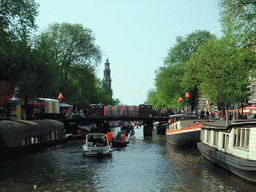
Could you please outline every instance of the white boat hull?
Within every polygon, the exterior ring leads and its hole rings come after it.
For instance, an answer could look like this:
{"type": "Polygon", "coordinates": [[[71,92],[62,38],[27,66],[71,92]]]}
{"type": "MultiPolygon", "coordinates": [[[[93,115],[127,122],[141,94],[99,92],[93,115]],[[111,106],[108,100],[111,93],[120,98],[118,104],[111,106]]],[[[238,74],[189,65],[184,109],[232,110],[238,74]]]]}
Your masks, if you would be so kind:
{"type": "Polygon", "coordinates": [[[112,150],[109,146],[95,147],[97,146],[92,147],[88,147],[87,144],[85,144],[83,145],[84,155],[87,156],[112,156],[113,150],[113,148],[112,150]]]}
{"type": "Polygon", "coordinates": [[[200,134],[201,128],[197,128],[193,129],[189,129],[191,130],[184,129],[186,130],[181,129],[173,131],[174,132],[170,131],[168,132],[167,130],[166,134],[167,142],[173,145],[195,145],[196,147],[197,142],[200,142],[200,134]]]}

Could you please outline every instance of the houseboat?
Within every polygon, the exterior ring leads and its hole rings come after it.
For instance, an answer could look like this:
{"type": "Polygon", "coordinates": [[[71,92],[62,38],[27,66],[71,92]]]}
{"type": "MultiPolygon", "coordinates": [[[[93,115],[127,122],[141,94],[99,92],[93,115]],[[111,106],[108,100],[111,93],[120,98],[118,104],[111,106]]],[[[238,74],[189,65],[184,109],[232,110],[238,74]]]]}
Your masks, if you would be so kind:
{"type": "Polygon", "coordinates": [[[240,120],[234,121],[229,124],[224,121],[218,120],[220,121],[212,122],[202,123],[201,132],[202,141],[198,144],[198,148],[201,152],[202,156],[219,165],[224,168],[241,177],[252,182],[256,182],[256,124],[256,120],[248,120],[244,121],[240,120]]]}
{"type": "Polygon", "coordinates": [[[64,124],[59,121],[53,120],[29,120],[31,121],[24,120],[16,121],[6,120],[2,120],[0,123],[0,150],[1,154],[5,153],[9,155],[15,155],[15,153],[19,154],[25,151],[36,151],[43,148],[63,142],[67,141],[65,134],[64,124]]]}
{"type": "Polygon", "coordinates": [[[173,145],[181,145],[196,146],[197,142],[200,142],[200,138],[201,124],[198,119],[196,115],[190,115],[179,114],[175,115],[171,115],[169,121],[169,125],[167,129],[166,130],[166,136],[167,142],[173,145]]]}
{"type": "Polygon", "coordinates": [[[153,125],[153,129],[156,134],[166,134],[166,129],[168,126],[168,122],[167,124],[164,120],[164,122],[160,121],[161,122],[154,122],[153,125]]]}

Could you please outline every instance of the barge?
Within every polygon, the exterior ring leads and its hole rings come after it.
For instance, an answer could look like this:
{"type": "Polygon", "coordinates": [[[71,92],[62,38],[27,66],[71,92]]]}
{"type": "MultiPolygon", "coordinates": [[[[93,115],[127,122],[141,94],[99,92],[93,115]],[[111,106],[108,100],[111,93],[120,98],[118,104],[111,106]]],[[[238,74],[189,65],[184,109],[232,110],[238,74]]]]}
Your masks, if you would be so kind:
{"type": "Polygon", "coordinates": [[[256,182],[256,124],[256,120],[247,120],[243,121],[241,120],[232,122],[227,126],[225,121],[218,120],[220,121],[212,122],[202,123],[201,132],[202,142],[198,143],[198,148],[201,152],[202,156],[224,168],[241,177],[247,180],[252,182],[256,182]]]}

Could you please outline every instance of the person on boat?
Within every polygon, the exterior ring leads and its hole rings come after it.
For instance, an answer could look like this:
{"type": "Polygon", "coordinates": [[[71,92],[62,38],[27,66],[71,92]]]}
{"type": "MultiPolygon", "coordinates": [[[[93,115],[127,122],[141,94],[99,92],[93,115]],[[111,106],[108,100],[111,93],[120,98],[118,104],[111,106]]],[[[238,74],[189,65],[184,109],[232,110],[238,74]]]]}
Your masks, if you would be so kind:
{"type": "Polygon", "coordinates": [[[96,142],[96,141],[94,137],[95,136],[91,136],[88,140],[88,142],[92,142],[93,144],[94,146],[96,142]]]}
{"type": "Polygon", "coordinates": [[[119,130],[115,138],[117,140],[121,140],[122,134],[121,132],[120,134],[119,130]]]}
{"type": "Polygon", "coordinates": [[[127,125],[125,130],[127,135],[128,134],[130,133],[130,124],[127,124],[127,125]]]}
{"type": "Polygon", "coordinates": [[[125,134],[122,134],[121,139],[122,141],[126,141],[127,140],[125,134]]]}
{"type": "Polygon", "coordinates": [[[130,124],[129,127],[129,132],[131,136],[134,134],[134,126],[130,124]]]}
{"type": "Polygon", "coordinates": [[[109,142],[110,147],[111,146],[113,138],[113,134],[110,129],[109,129],[107,133],[107,135],[109,142]]]}
{"type": "Polygon", "coordinates": [[[104,136],[102,138],[104,145],[105,146],[107,146],[107,138],[108,137],[104,136]]]}

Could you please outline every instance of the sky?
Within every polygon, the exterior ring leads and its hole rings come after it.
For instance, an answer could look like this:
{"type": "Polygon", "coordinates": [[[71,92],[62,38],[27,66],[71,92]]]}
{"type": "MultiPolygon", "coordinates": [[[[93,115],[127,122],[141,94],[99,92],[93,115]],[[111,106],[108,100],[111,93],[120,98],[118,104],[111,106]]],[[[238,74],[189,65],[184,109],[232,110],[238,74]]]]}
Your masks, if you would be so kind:
{"type": "Polygon", "coordinates": [[[159,67],[163,66],[163,60],[167,55],[169,49],[175,45],[177,36],[185,36],[197,30],[206,30],[220,37],[222,36],[218,4],[216,0],[71,0],[34,0],[40,4],[39,14],[36,18],[36,22],[39,27],[39,31],[47,28],[50,24],[67,22],[72,24],[77,23],[81,24],[86,28],[90,28],[93,32],[96,39],[95,44],[98,45],[103,53],[103,58],[97,69],[97,77],[103,79],[103,71],[107,57],[109,58],[112,82],[113,98],[117,98],[125,105],[138,105],[143,103],[147,98],[147,94],[150,89],[155,88],[155,72],[159,67]]]}

